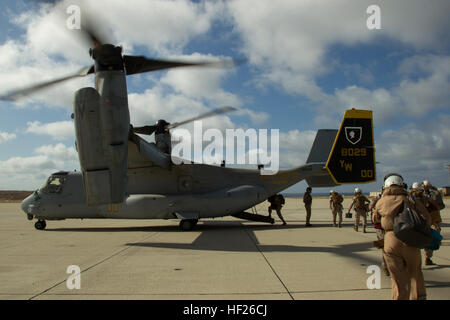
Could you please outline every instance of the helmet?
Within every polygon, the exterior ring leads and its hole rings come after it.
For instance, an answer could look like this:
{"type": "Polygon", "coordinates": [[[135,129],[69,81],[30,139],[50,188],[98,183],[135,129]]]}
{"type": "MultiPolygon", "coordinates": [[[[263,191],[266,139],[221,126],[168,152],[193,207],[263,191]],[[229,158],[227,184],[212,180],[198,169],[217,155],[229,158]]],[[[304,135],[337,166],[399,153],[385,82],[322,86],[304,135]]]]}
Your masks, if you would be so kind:
{"type": "Polygon", "coordinates": [[[430,184],[431,183],[427,180],[424,180],[422,184],[424,186],[429,186],[430,184]]]}
{"type": "Polygon", "coordinates": [[[413,189],[420,189],[420,185],[419,182],[414,182],[411,187],[413,189]]]}
{"type": "Polygon", "coordinates": [[[387,178],[391,176],[399,176],[402,180],[403,182],[403,178],[400,174],[396,173],[390,173],[386,175],[385,174],[383,181],[386,181],[387,178]]]}
{"type": "Polygon", "coordinates": [[[334,190],[330,190],[330,194],[334,193],[334,190]]]}
{"type": "Polygon", "coordinates": [[[354,193],[356,194],[357,193],[361,193],[362,192],[361,189],[357,188],[355,188],[354,193]]]}
{"type": "Polygon", "coordinates": [[[312,188],[308,186],[306,189],[306,191],[312,191],[312,188]]]}
{"type": "Polygon", "coordinates": [[[391,175],[385,179],[384,186],[386,188],[391,186],[392,185],[403,186],[403,180],[401,176],[399,175],[391,175]]]}

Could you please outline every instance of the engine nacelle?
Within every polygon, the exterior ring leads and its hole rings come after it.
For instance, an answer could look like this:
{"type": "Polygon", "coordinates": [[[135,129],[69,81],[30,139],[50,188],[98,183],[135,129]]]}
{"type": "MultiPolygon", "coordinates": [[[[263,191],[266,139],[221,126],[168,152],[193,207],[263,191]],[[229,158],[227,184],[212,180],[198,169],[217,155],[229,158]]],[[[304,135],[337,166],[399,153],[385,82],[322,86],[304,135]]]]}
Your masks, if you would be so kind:
{"type": "Polygon", "coordinates": [[[110,127],[114,128],[114,123],[109,123],[112,117],[116,122],[122,120],[126,122],[128,116],[128,123],[120,124],[124,127],[129,126],[129,119],[128,106],[126,105],[121,108],[116,108],[112,111],[115,115],[104,116],[105,110],[101,111],[102,105],[101,97],[95,88],[83,88],[76,92],[74,100],[74,116],[78,155],[82,172],[87,204],[91,206],[113,203],[119,203],[124,201],[127,184],[127,177],[128,135],[126,131],[121,132],[118,139],[118,132],[114,132],[110,127]],[[121,117],[121,112],[126,115],[121,117]]]}

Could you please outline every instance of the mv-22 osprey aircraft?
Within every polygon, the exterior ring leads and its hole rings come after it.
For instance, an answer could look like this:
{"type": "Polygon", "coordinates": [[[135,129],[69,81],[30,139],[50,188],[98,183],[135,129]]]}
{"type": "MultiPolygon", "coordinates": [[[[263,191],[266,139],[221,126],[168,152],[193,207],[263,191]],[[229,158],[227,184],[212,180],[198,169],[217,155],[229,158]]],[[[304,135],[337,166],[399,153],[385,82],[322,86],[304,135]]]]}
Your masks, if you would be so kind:
{"type": "Polygon", "coordinates": [[[131,127],[127,95],[126,76],[146,72],[176,67],[222,65],[227,63],[165,61],[133,56],[122,55],[122,48],[106,43],[87,26],[83,30],[93,43],[90,53],[95,63],[75,74],[6,94],[0,98],[4,100],[14,100],[39,90],[72,78],[95,73],[95,88],[82,88],[75,93],[73,118],[75,126],[77,151],[79,156],[81,172],[58,172],[51,175],[42,187],[24,200],[21,206],[29,220],[36,219],[35,228],[39,230],[46,229],[46,220],[83,219],[180,219],[180,230],[191,230],[197,223],[199,219],[232,216],[249,220],[274,223],[272,218],[245,211],[304,179],[312,187],[323,187],[354,183],[366,183],[375,181],[375,154],[373,132],[372,112],[365,110],[347,110],[339,130],[318,130],[317,134],[306,163],[291,170],[283,170],[273,175],[262,175],[260,170],[239,169],[188,162],[174,166],[171,157],[170,129],[187,122],[214,115],[232,111],[232,108],[222,108],[196,118],[171,125],[161,119],[156,125],[137,128],[131,127]],[[155,134],[155,143],[149,143],[136,134],[155,134]]]}

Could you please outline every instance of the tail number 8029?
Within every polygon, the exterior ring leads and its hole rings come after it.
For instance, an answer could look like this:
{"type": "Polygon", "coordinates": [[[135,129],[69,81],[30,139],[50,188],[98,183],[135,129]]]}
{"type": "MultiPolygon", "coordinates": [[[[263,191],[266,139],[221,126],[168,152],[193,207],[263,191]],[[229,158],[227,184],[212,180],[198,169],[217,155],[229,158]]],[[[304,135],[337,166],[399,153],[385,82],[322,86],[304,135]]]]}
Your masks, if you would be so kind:
{"type": "Polygon", "coordinates": [[[367,152],[366,148],[341,148],[341,156],[344,157],[363,157],[367,156],[367,152]]]}

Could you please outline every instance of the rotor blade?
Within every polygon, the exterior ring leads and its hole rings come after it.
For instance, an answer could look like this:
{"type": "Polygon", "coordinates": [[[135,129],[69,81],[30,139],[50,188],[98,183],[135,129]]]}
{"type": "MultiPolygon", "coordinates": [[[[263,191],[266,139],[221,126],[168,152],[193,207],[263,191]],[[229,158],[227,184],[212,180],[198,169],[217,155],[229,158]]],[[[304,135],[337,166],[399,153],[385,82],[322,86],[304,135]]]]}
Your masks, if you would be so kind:
{"type": "Polygon", "coordinates": [[[15,101],[26,96],[41,90],[71,79],[79,77],[83,77],[89,74],[94,73],[94,66],[86,67],[73,74],[58,79],[47,81],[37,84],[21,89],[10,92],[4,95],[0,96],[0,100],[15,101]]]}
{"type": "Polygon", "coordinates": [[[236,111],[237,111],[237,109],[233,107],[229,106],[224,106],[226,107],[219,108],[201,115],[181,122],[177,122],[172,124],[167,125],[165,128],[166,130],[175,128],[182,125],[195,121],[209,117],[231,112],[236,111]]]}
{"type": "Polygon", "coordinates": [[[180,67],[192,67],[196,66],[209,67],[219,67],[224,68],[236,66],[242,62],[232,60],[214,61],[205,61],[191,62],[160,60],[150,59],[143,56],[130,56],[124,55],[124,63],[126,70],[127,75],[149,72],[166,69],[180,67]]]}
{"type": "MultiPolygon", "coordinates": [[[[79,18],[77,18],[81,24],[72,30],[76,34],[82,36],[83,45],[86,45],[90,48],[94,48],[107,43],[111,43],[107,36],[110,32],[104,26],[105,22],[100,20],[98,15],[93,12],[89,12],[92,10],[87,1],[77,1],[76,5],[79,9],[79,18]]],[[[60,27],[65,27],[66,25],[69,14],[74,14],[74,11],[66,11],[69,9],[67,1],[59,0],[25,0],[31,5],[45,6],[50,7],[52,12],[57,14],[59,19],[58,23],[60,27]]]]}
{"type": "Polygon", "coordinates": [[[110,37],[107,37],[108,31],[99,21],[86,10],[84,10],[84,14],[82,16],[82,21],[80,30],[86,39],[87,38],[90,45],[94,47],[98,47],[104,44],[112,43],[110,37]]]}
{"type": "Polygon", "coordinates": [[[150,126],[138,127],[133,128],[133,132],[140,134],[149,135],[153,134],[156,131],[157,127],[156,125],[154,125],[150,126]]]}

